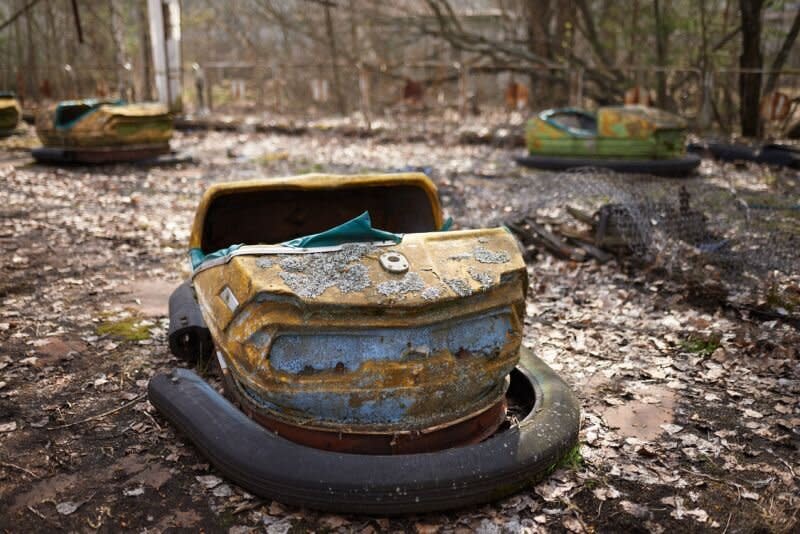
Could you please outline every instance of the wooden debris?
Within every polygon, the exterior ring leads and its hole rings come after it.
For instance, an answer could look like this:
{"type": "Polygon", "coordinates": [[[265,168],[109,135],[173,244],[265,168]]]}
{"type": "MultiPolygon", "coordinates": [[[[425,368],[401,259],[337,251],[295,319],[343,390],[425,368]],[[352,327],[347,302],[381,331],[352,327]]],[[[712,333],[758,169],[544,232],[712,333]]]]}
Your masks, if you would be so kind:
{"type": "Polygon", "coordinates": [[[530,218],[526,218],[521,221],[508,223],[507,225],[519,238],[525,245],[534,245],[548,250],[559,258],[575,261],[585,261],[587,254],[583,249],[573,247],[561,239],[535,220],[530,218]]]}

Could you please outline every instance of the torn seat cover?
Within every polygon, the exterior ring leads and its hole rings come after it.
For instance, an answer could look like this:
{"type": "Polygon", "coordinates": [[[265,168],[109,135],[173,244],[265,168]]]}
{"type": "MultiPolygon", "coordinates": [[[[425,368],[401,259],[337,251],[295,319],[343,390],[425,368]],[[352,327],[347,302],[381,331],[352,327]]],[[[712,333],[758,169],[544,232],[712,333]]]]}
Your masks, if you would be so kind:
{"type": "Polygon", "coordinates": [[[213,186],[199,207],[190,245],[206,254],[237,244],[244,245],[195,269],[193,279],[197,300],[223,360],[240,393],[275,420],[302,427],[365,433],[423,431],[477,415],[503,400],[510,372],[519,360],[527,274],[515,238],[504,228],[441,232],[442,216],[433,183],[421,173],[348,177],[320,175],[213,186]],[[377,228],[400,235],[401,239],[301,248],[278,244],[346,222],[368,210],[377,228]],[[251,224],[236,223],[235,218],[247,218],[251,224]]]}

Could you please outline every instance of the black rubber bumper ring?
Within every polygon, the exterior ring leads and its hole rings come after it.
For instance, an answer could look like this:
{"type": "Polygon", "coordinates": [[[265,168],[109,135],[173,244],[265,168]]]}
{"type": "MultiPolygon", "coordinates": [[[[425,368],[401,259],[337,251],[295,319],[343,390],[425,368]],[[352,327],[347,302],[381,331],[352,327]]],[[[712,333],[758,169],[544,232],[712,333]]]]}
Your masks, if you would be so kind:
{"type": "Polygon", "coordinates": [[[538,396],[536,406],[521,423],[481,443],[437,452],[405,455],[364,455],[335,453],[302,446],[279,437],[252,421],[191,370],[177,369],[172,373],[155,375],[150,381],[148,391],[150,401],[158,411],[192,442],[223,475],[255,495],[289,504],[343,513],[389,515],[430,512],[463,507],[492,501],[517,491],[542,477],[577,443],[580,421],[578,401],[566,384],[540,359],[523,349],[517,372],[530,381],[538,396]]]}
{"type": "Polygon", "coordinates": [[[546,170],[567,170],[581,168],[601,168],[623,173],[649,174],[659,176],[681,177],[689,175],[699,166],[701,159],[697,154],[688,154],[682,158],[659,160],[637,160],[593,158],[577,158],[533,155],[514,158],[522,166],[546,170]]]}

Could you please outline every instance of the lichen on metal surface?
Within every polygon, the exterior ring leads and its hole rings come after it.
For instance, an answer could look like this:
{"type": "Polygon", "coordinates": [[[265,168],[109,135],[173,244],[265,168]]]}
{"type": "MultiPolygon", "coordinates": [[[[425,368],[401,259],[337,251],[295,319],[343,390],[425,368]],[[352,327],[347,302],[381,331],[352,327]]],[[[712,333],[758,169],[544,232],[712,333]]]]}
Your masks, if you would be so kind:
{"type": "Polygon", "coordinates": [[[466,279],[460,278],[445,278],[444,281],[450,288],[454,292],[458,295],[463,297],[468,296],[472,294],[472,290],[469,283],[466,279]]]}
{"type": "Polygon", "coordinates": [[[442,289],[438,286],[429,286],[422,291],[421,295],[423,299],[428,300],[434,300],[438,298],[441,294],[442,289]]]}
{"type": "Polygon", "coordinates": [[[408,272],[402,279],[396,280],[391,280],[380,283],[377,287],[378,293],[387,296],[402,294],[417,291],[421,291],[425,289],[425,284],[417,272],[408,272]]]}
{"type": "Polygon", "coordinates": [[[505,251],[492,251],[480,246],[473,249],[472,254],[476,260],[482,263],[490,263],[495,264],[506,263],[510,261],[510,255],[505,251]]]}
{"type": "Polygon", "coordinates": [[[468,252],[464,252],[458,254],[452,255],[448,257],[448,260],[456,261],[467,260],[472,258],[472,254],[468,252]]]}
{"type": "Polygon", "coordinates": [[[372,251],[374,247],[369,244],[344,244],[340,250],[333,252],[304,254],[300,255],[283,255],[278,262],[282,270],[279,275],[286,285],[299,296],[308,298],[319,296],[329,288],[336,287],[343,293],[363,290],[372,285],[367,266],[359,263],[353,264],[372,251]]]}
{"type": "Polygon", "coordinates": [[[264,256],[266,257],[261,257],[256,260],[256,265],[260,268],[264,268],[264,269],[268,268],[272,266],[274,262],[271,258],[264,256]]]}
{"type": "MultiPolygon", "coordinates": [[[[479,262],[482,263],[500,264],[509,262],[512,259],[509,253],[503,250],[497,251],[493,251],[481,246],[477,246],[470,252],[464,252],[452,255],[448,257],[448,260],[454,261],[458,261],[474,259],[479,262]]],[[[480,244],[486,242],[479,239],[480,244]]]]}
{"type": "Polygon", "coordinates": [[[468,267],[468,272],[472,278],[474,280],[481,284],[481,287],[484,289],[491,287],[494,283],[493,277],[491,273],[487,271],[480,271],[472,267],[468,267]]]}

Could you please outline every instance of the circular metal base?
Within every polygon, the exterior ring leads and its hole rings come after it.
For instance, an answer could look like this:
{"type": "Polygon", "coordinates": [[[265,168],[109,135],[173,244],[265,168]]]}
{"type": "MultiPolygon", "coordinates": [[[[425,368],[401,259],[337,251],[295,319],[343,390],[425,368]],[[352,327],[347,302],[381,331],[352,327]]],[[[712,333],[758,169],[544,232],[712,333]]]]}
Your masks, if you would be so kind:
{"type": "Polygon", "coordinates": [[[478,443],[494,434],[505,421],[507,403],[505,398],[479,412],[451,423],[414,431],[383,433],[348,432],[347,429],[335,430],[293,425],[275,418],[257,404],[235,380],[227,370],[223,368],[224,384],[226,396],[237,404],[244,413],[253,420],[284,438],[299,444],[328,451],[358,454],[411,454],[443,450],[449,448],[478,443]]]}

